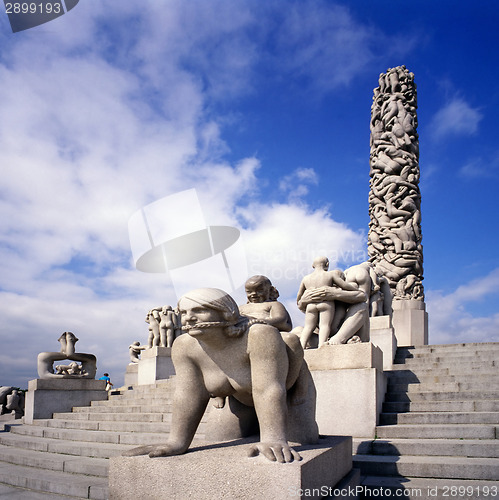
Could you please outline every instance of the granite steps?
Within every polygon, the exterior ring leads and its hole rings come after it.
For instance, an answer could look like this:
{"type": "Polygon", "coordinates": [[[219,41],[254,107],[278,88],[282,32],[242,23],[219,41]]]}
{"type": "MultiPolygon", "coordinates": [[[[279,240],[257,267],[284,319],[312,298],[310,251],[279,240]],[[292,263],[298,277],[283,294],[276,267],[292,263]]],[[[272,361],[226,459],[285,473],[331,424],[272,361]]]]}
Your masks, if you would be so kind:
{"type": "MultiPolygon", "coordinates": [[[[106,500],[108,493],[108,459],[136,446],[146,444],[157,444],[166,438],[170,428],[172,395],[174,378],[148,386],[136,386],[112,392],[107,400],[93,402],[89,407],[75,407],[71,413],[55,413],[52,419],[40,419],[29,425],[17,421],[5,424],[6,432],[0,432],[0,487],[12,489],[12,494],[27,499],[46,498],[85,498],[99,500],[106,500]]],[[[194,441],[204,439],[204,422],[202,422],[194,441]]]]}
{"type": "Polygon", "coordinates": [[[389,378],[387,392],[375,440],[354,439],[354,467],[360,467],[364,491],[361,497],[370,498],[370,493],[376,493],[378,498],[392,498],[397,495],[407,498],[443,498],[451,495],[451,486],[455,496],[471,500],[491,497],[490,493],[499,485],[499,386],[498,382],[499,343],[410,347],[398,348],[393,369],[385,372],[389,378]]]}

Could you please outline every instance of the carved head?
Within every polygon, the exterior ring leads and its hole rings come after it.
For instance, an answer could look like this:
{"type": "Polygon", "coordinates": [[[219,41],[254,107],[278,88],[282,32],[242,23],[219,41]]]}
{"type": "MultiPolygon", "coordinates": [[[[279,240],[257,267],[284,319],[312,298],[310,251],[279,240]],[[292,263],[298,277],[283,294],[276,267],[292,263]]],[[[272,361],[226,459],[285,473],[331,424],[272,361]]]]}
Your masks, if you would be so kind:
{"type": "Polygon", "coordinates": [[[187,330],[189,334],[195,336],[205,328],[221,327],[225,329],[225,333],[229,336],[237,336],[242,334],[248,327],[248,319],[240,315],[237,304],[231,296],[222,290],[213,288],[201,288],[189,292],[180,298],[177,307],[181,317],[181,322],[183,329],[187,330]]]}
{"type": "Polygon", "coordinates": [[[329,261],[327,257],[323,256],[318,256],[320,257],[315,258],[312,265],[313,269],[317,268],[321,269],[328,270],[329,266],[329,261]]]}
{"type": "MultiPolygon", "coordinates": [[[[245,288],[248,300],[248,302],[253,303],[260,303],[265,302],[271,299],[272,291],[273,287],[270,280],[265,276],[259,275],[255,275],[248,279],[245,284],[245,288]]],[[[278,297],[278,293],[277,296],[272,300],[274,300],[278,297]]]]}

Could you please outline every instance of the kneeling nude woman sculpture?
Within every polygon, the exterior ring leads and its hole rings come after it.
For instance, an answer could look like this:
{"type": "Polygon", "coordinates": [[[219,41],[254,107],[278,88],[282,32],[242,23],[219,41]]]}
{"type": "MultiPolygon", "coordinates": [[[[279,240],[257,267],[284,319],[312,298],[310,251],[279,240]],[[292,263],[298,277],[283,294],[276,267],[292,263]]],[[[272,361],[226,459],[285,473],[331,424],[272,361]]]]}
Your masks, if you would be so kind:
{"type": "Polygon", "coordinates": [[[228,294],[218,289],[205,288],[192,291],[180,298],[178,305],[183,330],[188,334],[177,337],[172,348],[172,357],[176,372],[176,379],[171,430],[167,443],[162,445],[143,446],[127,451],[124,455],[131,456],[148,454],[152,457],[172,456],[185,453],[191,443],[204,412],[211,397],[231,397],[247,407],[254,407],[260,430],[260,442],[251,445],[248,456],[255,456],[260,453],[270,460],[280,462],[289,462],[300,459],[299,454],[288,444],[288,438],[305,445],[317,442],[318,432],[315,420],[315,391],[309,370],[303,359],[303,351],[298,337],[290,334],[283,335],[275,328],[263,322],[240,315],[237,304],[228,294]]]}

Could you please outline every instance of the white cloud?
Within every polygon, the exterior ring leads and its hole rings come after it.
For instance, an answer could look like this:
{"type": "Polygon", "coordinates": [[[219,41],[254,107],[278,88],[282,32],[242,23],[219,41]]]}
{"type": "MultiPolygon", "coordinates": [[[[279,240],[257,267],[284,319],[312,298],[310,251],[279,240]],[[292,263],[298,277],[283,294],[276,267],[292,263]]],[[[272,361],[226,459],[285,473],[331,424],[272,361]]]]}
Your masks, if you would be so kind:
{"type": "Polygon", "coordinates": [[[287,193],[288,201],[292,203],[295,203],[301,199],[309,193],[310,186],[316,186],[319,180],[318,176],[314,169],[310,168],[298,168],[280,180],[279,185],[280,191],[287,193]]]}
{"type": "Polygon", "coordinates": [[[488,158],[479,157],[470,161],[461,167],[458,172],[460,176],[468,180],[493,179],[497,178],[499,174],[499,155],[496,151],[496,155],[488,158]]]}
{"type": "Polygon", "coordinates": [[[436,113],[432,120],[431,127],[433,131],[433,138],[438,139],[446,136],[461,135],[471,135],[477,132],[479,123],[483,116],[479,109],[471,107],[465,100],[459,97],[455,97],[436,113]]]}
{"type": "Polygon", "coordinates": [[[305,3],[293,2],[283,11],[281,25],[278,31],[276,61],[286,67],[293,77],[305,79],[315,90],[326,91],[348,83],[374,59],[371,47],[375,35],[370,29],[356,21],[345,7],[318,1],[305,3]]]}
{"type": "Polygon", "coordinates": [[[459,287],[453,292],[446,294],[440,291],[428,291],[426,296],[429,318],[430,344],[436,344],[474,342],[499,342],[499,314],[494,314],[487,316],[478,317],[472,314],[467,308],[473,303],[496,300],[499,293],[499,267],[486,276],[479,278],[459,287]]]}
{"type": "Polygon", "coordinates": [[[330,214],[325,210],[310,211],[306,205],[282,204],[264,204],[254,203],[239,211],[248,225],[243,234],[249,262],[250,274],[266,274],[278,288],[284,297],[295,296],[302,277],[310,272],[313,259],[320,255],[328,255],[332,267],[340,266],[344,268],[365,259],[365,243],[363,235],[332,219],[330,214]]]}

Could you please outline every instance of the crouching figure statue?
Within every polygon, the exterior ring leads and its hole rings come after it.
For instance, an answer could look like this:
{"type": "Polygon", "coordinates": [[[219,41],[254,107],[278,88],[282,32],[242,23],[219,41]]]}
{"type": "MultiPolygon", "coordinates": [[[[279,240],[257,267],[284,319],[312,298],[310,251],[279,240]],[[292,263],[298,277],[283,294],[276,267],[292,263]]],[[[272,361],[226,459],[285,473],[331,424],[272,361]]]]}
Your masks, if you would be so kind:
{"type": "MultiPolygon", "coordinates": [[[[176,372],[176,379],[171,430],[167,443],[160,445],[143,446],[124,452],[126,456],[145,455],[156,457],[183,454],[188,450],[210,398],[226,398],[249,410],[241,412],[240,418],[256,418],[260,432],[260,441],[250,446],[249,456],[263,455],[271,461],[288,462],[301,459],[299,455],[290,445],[288,440],[302,444],[312,444],[318,441],[318,431],[315,419],[315,388],[308,368],[303,359],[303,351],[298,337],[294,334],[284,333],[260,320],[242,316],[235,301],[226,293],[218,289],[204,288],[189,292],[180,299],[178,305],[182,328],[188,335],[180,335],[175,341],[172,348],[172,357],[176,372]]],[[[253,428],[249,422],[247,428],[253,428]]]]}

